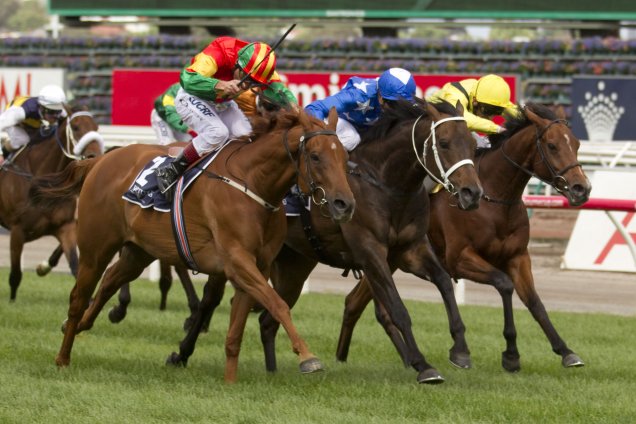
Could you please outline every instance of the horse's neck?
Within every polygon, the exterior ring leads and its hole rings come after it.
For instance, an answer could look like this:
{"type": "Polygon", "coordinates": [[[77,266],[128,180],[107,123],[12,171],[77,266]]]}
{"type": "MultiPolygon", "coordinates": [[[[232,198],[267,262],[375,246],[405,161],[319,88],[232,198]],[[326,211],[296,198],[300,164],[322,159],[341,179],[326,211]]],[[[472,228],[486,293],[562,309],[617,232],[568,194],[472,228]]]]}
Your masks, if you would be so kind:
{"type": "MultiPolygon", "coordinates": [[[[371,143],[359,145],[352,153],[351,160],[362,165],[363,170],[371,173],[385,186],[404,192],[416,191],[423,183],[426,173],[417,160],[410,138],[410,131],[401,129],[396,132],[392,132],[390,136],[382,140],[375,140],[371,143]]],[[[421,146],[417,147],[421,153],[421,146]]],[[[408,128],[412,128],[409,123],[408,128]]]]}
{"type": "Polygon", "coordinates": [[[485,195],[501,200],[510,201],[515,201],[521,198],[531,176],[510,162],[510,160],[527,170],[533,172],[533,165],[536,158],[536,147],[534,141],[534,131],[532,126],[520,130],[509,139],[498,149],[485,152],[478,165],[478,175],[484,187],[485,195]],[[508,156],[509,160],[504,156],[508,156]]]}
{"type": "Polygon", "coordinates": [[[57,146],[56,136],[55,134],[49,138],[31,146],[23,153],[27,153],[25,156],[25,160],[28,164],[30,170],[33,175],[42,175],[61,171],[70,161],[62,152],[59,146],[57,146]]]}
{"type": "MultiPolygon", "coordinates": [[[[296,163],[290,160],[283,143],[283,132],[277,132],[267,140],[257,140],[246,145],[238,145],[230,155],[236,155],[235,160],[230,156],[226,166],[229,178],[244,181],[250,189],[269,202],[278,202],[282,200],[295,180],[296,174],[296,163]]],[[[288,135],[288,144],[292,155],[296,158],[298,153],[299,137],[288,135]]]]}

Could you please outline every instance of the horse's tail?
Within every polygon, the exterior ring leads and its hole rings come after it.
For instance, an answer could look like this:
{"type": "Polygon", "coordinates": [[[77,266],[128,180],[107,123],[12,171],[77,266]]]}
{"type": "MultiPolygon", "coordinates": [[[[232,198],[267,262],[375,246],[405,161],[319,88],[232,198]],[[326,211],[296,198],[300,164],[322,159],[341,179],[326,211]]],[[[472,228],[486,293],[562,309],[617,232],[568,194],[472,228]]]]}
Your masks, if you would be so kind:
{"type": "Polygon", "coordinates": [[[78,195],[88,174],[100,158],[99,157],[78,161],[73,161],[59,173],[44,175],[33,179],[29,192],[29,196],[32,204],[39,206],[53,206],[57,204],[64,203],[78,195]]]}

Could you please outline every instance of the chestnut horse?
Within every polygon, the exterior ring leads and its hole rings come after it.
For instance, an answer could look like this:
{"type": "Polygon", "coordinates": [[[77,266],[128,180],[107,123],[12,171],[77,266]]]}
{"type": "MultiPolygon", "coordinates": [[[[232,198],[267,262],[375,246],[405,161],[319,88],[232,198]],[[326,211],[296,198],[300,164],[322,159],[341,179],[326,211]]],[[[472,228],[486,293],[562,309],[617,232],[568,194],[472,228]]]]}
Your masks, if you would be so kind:
{"type": "MultiPolygon", "coordinates": [[[[398,335],[409,347],[409,357],[404,361],[416,369],[418,382],[432,384],[444,382],[442,375],[426,361],[413,336],[409,314],[396,289],[392,274],[398,268],[425,278],[429,276],[429,265],[422,260],[421,253],[425,246],[429,207],[424,181],[427,174],[444,182],[455,202],[465,209],[477,207],[482,191],[471,159],[474,155],[475,143],[466,126],[460,104],[458,110],[447,102],[435,105],[419,101],[415,104],[400,101],[397,108],[384,112],[379,121],[363,137],[363,141],[349,154],[357,166],[347,178],[357,200],[356,213],[350,222],[339,225],[326,218],[319,208],[311,208],[311,236],[319,245],[308,240],[305,224],[300,217],[287,217],[288,232],[285,244],[272,267],[271,279],[275,288],[289,305],[293,306],[299,296],[303,283],[319,261],[338,268],[362,270],[370,279],[375,299],[384,305],[398,325],[398,335]]],[[[202,302],[193,327],[181,344],[179,353],[173,353],[168,360],[173,363],[185,363],[193,352],[199,328],[206,323],[223,294],[224,280],[214,279],[206,285],[202,302]]],[[[269,315],[260,318],[267,330],[262,333],[268,371],[276,370],[274,342],[278,326],[269,315]]],[[[447,274],[443,273],[446,277],[446,292],[453,297],[452,283],[447,274]]]]}
{"type": "MultiPolygon", "coordinates": [[[[236,381],[241,340],[247,316],[254,300],[265,306],[284,326],[292,343],[293,350],[299,357],[301,373],[322,370],[322,364],[310,351],[292,323],[289,309],[267,282],[272,261],[283,243],[285,234],[285,212],[280,206],[285,193],[296,182],[327,209],[335,221],[343,222],[352,218],[355,202],[346,179],[347,154],[335,135],[337,117],[335,109],[330,113],[328,130],[324,123],[301,112],[281,114],[273,121],[262,119],[255,122],[252,136],[228,142],[201,176],[193,182],[183,198],[183,214],[192,258],[200,272],[229,279],[236,287],[226,344],[225,381],[236,381]]],[[[80,250],[78,276],[71,294],[67,321],[64,326],[64,340],[55,361],[59,367],[69,366],[72,346],[77,333],[91,328],[102,307],[122,285],[136,279],[155,258],[173,264],[184,264],[175,247],[169,214],[137,207],[121,198],[145,164],[168,150],[165,146],[131,145],[110,152],[98,160],[76,163],[57,176],[60,184],[50,178],[41,188],[51,201],[57,196],[67,196],[81,189],[78,207],[78,245],[80,250]],[[104,271],[117,252],[121,255],[106,272],[93,301],[88,302],[104,271]]]]}
{"type": "Polygon", "coordinates": [[[78,259],[76,249],[75,217],[76,199],[71,197],[65,202],[59,203],[53,208],[42,208],[29,204],[29,193],[33,178],[46,174],[59,172],[71,162],[79,159],[100,156],[103,152],[103,141],[97,132],[98,126],[89,112],[85,110],[75,109],[66,106],[68,117],[49,129],[34,130],[29,143],[15,153],[0,167],[0,225],[10,230],[11,267],[9,276],[10,294],[10,301],[15,301],[18,288],[22,280],[21,259],[24,244],[48,235],[54,236],[61,244],[60,252],[65,254],[72,272],[76,272],[78,259]]]}
{"type": "MultiPolygon", "coordinates": [[[[478,154],[477,169],[484,188],[483,200],[479,210],[468,212],[458,210],[448,195],[440,193],[431,196],[431,222],[429,237],[446,270],[455,278],[469,279],[478,283],[492,285],[501,295],[504,312],[504,336],[507,348],[502,354],[502,367],[508,371],[514,372],[520,370],[520,357],[516,342],[516,330],[513,317],[512,296],[514,290],[543,330],[554,352],[560,355],[563,367],[575,367],[584,365],[582,360],[566,344],[555,329],[535,288],[528,249],[529,237],[529,219],[521,197],[530,177],[535,177],[549,184],[568,199],[571,206],[579,206],[588,200],[591,186],[577,159],[579,141],[570,130],[563,116],[558,116],[546,107],[530,103],[525,107],[523,116],[507,121],[504,133],[490,137],[493,147],[478,154]]],[[[364,278],[347,297],[337,356],[343,362],[346,358],[354,326],[372,296],[368,281],[364,278]]],[[[381,323],[391,335],[392,320],[385,312],[376,311],[381,323]]],[[[459,319],[454,313],[455,307],[453,298],[453,306],[447,309],[450,321],[459,319]]],[[[406,355],[398,338],[392,338],[401,355],[406,355]]],[[[466,348],[464,355],[468,359],[471,352],[466,348]]]]}

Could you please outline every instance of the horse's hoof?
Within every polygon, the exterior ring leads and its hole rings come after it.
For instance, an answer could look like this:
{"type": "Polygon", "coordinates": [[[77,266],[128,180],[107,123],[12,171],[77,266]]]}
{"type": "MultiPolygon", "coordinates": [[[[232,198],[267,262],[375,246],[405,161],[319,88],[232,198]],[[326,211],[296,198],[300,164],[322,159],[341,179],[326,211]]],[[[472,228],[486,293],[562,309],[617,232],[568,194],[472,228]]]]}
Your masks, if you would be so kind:
{"type": "Polygon", "coordinates": [[[52,268],[49,264],[48,261],[44,261],[36,267],[36,271],[37,275],[41,277],[46,275],[50,272],[52,268]]]}
{"type": "Polygon", "coordinates": [[[108,316],[109,320],[113,323],[118,323],[122,321],[125,317],[126,315],[126,311],[122,312],[122,309],[115,306],[109,311],[108,316]]]}
{"type": "Polygon", "coordinates": [[[461,369],[468,369],[472,368],[472,362],[469,354],[465,353],[451,353],[449,360],[451,364],[455,367],[461,369]]]}
{"type": "Polygon", "coordinates": [[[177,367],[184,367],[184,369],[187,365],[187,360],[182,360],[182,359],[179,354],[175,353],[177,352],[172,352],[172,354],[170,354],[166,360],[166,365],[171,365],[177,367]]]}
{"type": "Polygon", "coordinates": [[[318,358],[314,357],[304,361],[300,363],[299,367],[302,374],[312,373],[324,370],[324,366],[318,358]]]}
{"type": "Polygon", "coordinates": [[[521,368],[520,364],[520,360],[518,355],[512,355],[505,353],[507,352],[502,352],[502,367],[507,371],[512,373],[519,372],[521,368]]]}
{"type": "Polygon", "coordinates": [[[441,374],[437,370],[433,368],[429,368],[420,372],[417,377],[417,382],[421,384],[431,384],[431,385],[443,383],[445,380],[441,374]]]}
{"type": "Polygon", "coordinates": [[[568,368],[581,367],[585,365],[583,361],[575,353],[571,353],[567,355],[562,359],[562,363],[563,367],[568,368]]]}

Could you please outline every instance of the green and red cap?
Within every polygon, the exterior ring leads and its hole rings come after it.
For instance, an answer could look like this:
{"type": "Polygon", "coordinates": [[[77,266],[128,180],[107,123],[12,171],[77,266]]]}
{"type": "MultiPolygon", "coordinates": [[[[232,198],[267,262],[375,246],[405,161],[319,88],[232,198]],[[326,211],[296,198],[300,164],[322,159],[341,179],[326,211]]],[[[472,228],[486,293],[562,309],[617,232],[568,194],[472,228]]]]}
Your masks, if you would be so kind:
{"type": "Polygon", "coordinates": [[[276,57],[270,46],[265,43],[259,42],[255,42],[247,45],[238,51],[237,64],[249,77],[262,84],[268,84],[274,74],[276,66],[276,57]]]}

